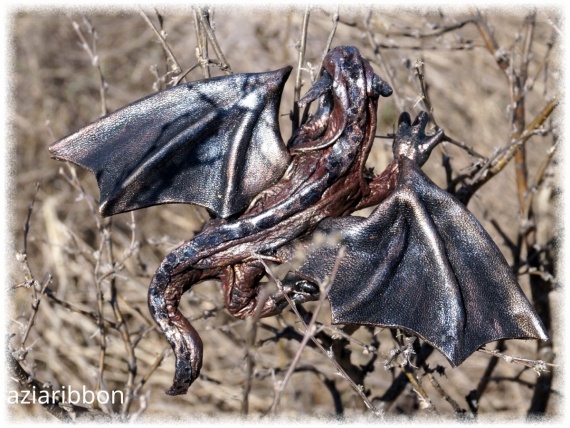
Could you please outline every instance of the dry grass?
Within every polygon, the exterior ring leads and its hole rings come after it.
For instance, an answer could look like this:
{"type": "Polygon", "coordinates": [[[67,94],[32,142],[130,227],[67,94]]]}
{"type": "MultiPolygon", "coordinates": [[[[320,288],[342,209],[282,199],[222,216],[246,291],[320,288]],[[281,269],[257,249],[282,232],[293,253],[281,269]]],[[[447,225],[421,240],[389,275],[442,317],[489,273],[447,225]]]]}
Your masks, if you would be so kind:
{"type": "MultiPolygon", "coordinates": [[[[201,284],[185,297],[183,312],[195,321],[205,343],[203,375],[184,397],[169,397],[162,393],[171,383],[174,361],[166,342],[154,327],[147,310],[146,293],[150,277],[166,253],[201,229],[206,213],[192,206],[160,206],[102,221],[96,210],[97,187],[92,175],[49,159],[48,144],[102,115],[101,72],[106,83],[105,107],[109,112],[165,86],[167,61],[158,39],[136,10],[113,13],[91,10],[44,13],[23,10],[13,17],[13,72],[11,76],[13,112],[11,227],[15,248],[8,249],[12,286],[9,325],[10,345],[20,358],[21,366],[36,379],[57,389],[69,385],[76,389],[134,390],[130,407],[99,407],[105,413],[144,420],[231,416],[243,411],[246,350],[255,362],[249,395],[249,417],[255,421],[271,407],[276,384],[281,380],[299,346],[299,339],[276,339],[275,332],[292,331],[303,336],[299,321],[292,312],[258,322],[255,345],[245,346],[254,326],[234,319],[223,310],[218,284],[201,284]],[[24,251],[24,228],[29,205],[34,199],[25,251],[30,272],[23,272],[15,253],[24,251]],[[81,45],[74,21],[97,59],[98,69],[81,45]],[[117,289],[116,305],[111,305],[111,288],[117,289]],[[129,378],[128,363],[136,367],[136,375],[129,378]],[[31,306],[35,298],[42,302],[36,311],[31,306]]],[[[473,21],[434,37],[438,29],[475,17],[472,10],[356,10],[343,7],[332,45],[355,45],[373,63],[377,73],[390,81],[396,90],[393,97],[381,101],[379,133],[391,133],[400,111],[417,112],[425,107],[413,64],[422,59],[435,119],[448,135],[465,143],[487,158],[512,141],[512,94],[507,75],[498,65],[473,21]],[[370,40],[379,45],[376,54],[370,40]]],[[[536,226],[535,244],[541,249],[539,271],[555,273],[557,231],[558,157],[556,153],[537,188],[532,190],[533,213],[521,217],[513,162],[475,193],[468,204],[519,272],[522,286],[531,296],[523,226],[529,218],[536,226]],[[516,245],[514,253],[506,244],[505,236],[516,245]]],[[[297,64],[303,10],[289,8],[266,10],[218,8],[213,15],[217,39],[234,73],[261,71],[297,64]]],[[[435,351],[428,360],[430,367],[446,366],[445,376],[433,376],[468,417],[475,417],[465,397],[485,385],[479,404],[478,419],[524,418],[531,406],[537,374],[529,368],[500,361],[487,377],[492,357],[478,352],[455,370],[435,351]]],[[[331,390],[339,395],[347,422],[358,416],[372,416],[357,393],[337,374],[333,364],[315,348],[308,347],[280,402],[280,417],[335,417],[331,390]]],[[[323,332],[341,349],[353,351],[343,357],[357,368],[372,358],[363,345],[379,341],[374,371],[365,376],[365,389],[372,404],[392,415],[438,417],[432,409],[422,409],[420,398],[408,383],[394,401],[386,401],[386,392],[403,369],[383,369],[389,352],[397,346],[388,331],[360,329],[345,343],[329,330],[323,332]]],[[[525,118],[528,125],[560,91],[560,45],[556,37],[560,11],[538,9],[527,73],[535,79],[525,98],[525,118]]],[[[491,28],[499,47],[509,55],[516,69],[524,59],[525,18],[530,10],[483,11],[483,19],[491,28]]],[[[196,33],[191,10],[162,10],[167,42],[184,70],[196,64],[196,33]]],[[[544,135],[534,135],[526,144],[526,167],[531,184],[559,133],[557,111],[544,122],[544,135]]],[[[308,26],[305,66],[317,66],[333,24],[331,10],[313,9],[308,26]]],[[[476,159],[449,143],[434,155],[424,169],[441,187],[447,186],[442,160],[444,151],[449,155],[454,176],[469,172],[476,159]]],[[[561,351],[555,322],[552,343],[538,354],[536,342],[507,341],[507,354],[556,362],[561,351]]],[[[460,416],[432,385],[423,368],[413,371],[442,419],[460,416]]],[[[555,305],[560,292],[556,280],[543,281],[541,295],[555,318],[561,309],[555,305]]],[[[369,163],[379,172],[391,160],[389,143],[379,138],[369,163]]],[[[53,418],[39,405],[12,405],[8,410],[12,417],[53,418]]],[[[561,415],[558,376],[554,376],[544,414],[550,417],[561,415]]],[[[292,107],[294,76],[285,89],[282,105],[284,115],[292,107]]],[[[290,133],[290,120],[283,116],[282,129],[285,139],[290,133]]],[[[189,80],[203,78],[200,66],[187,75],[189,80]]],[[[310,75],[305,69],[303,92],[310,88],[310,75]]],[[[148,9],[147,16],[158,26],[156,14],[148,9]]],[[[318,320],[328,324],[328,315],[324,312],[318,320]]],[[[213,65],[212,75],[223,74],[213,65]]],[[[20,390],[13,381],[8,389],[20,390]]]]}

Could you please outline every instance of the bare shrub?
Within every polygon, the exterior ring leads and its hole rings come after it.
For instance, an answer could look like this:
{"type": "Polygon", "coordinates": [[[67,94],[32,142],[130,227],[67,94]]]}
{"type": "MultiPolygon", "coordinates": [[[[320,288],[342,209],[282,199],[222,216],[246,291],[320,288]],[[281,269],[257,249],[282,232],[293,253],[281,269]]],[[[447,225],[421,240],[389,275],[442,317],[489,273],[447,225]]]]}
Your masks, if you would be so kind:
{"type": "Polygon", "coordinates": [[[554,364],[560,352],[556,316],[560,312],[557,255],[561,231],[556,219],[559,194],[558,115],[553,113],[560,95],[560,11],[552,9],[529,10],[357,9],[339,9],[202,9],[126,11],[62,10],[50,14],[23,9],[13,16],[13,147],[11,215],[14,248],[10,249],[9,365],[12,379],[7,389],[21,398],[26,390],[60,390],[123,391],[123,399],[113,404],[98,401],[73,407],[56,401],[42,405],[9,405],[11,417],[51,418],[46,411],[61,419],[148,420],[227,416],[240,413],[256,419],[270,411],[284,417],[343,417],[348,422],[361,415],[398,415],[489,420],[560,415],[559,382],[554,364]],[[328,45],[355,45],[395,90],[392,98],[380,100],[378,138],[368,163],[379,173],[391,159],[390,135],[400,112],[427,109],[450,138],[423,168],[434,181],[464,201],[501,247],[553,338],[546,343],[511,341],[490,344],[455,369],[428,346],[381,329],[331,326],[326,304],[313,322],[314,342],[304,336],[316,304],[256,322],[235,320],[224,311],[218,284],[205,283],[186,295],[182,309],[202,333],[206,353],[201,378],[184,397],[169,397],[162,393],[171,383],[173,368],[172,352],[147,313],[146,292],[152,274],[165,254],[200,230],[207,216],[204,210],[190,206],[161,206],[102,220],[97,211],[97,191],[94,178],[82,170],[50,160],[47,148],[52,142],[104,114],[152,92],[182,81],[235,72],[254,72],[301,64],[299,80],[289,80],[282,100],[282,130],[285,140],[290,134],[294,91],[305,92],[318,74],[319,62],[328,45]],[[306,345],[286,385],[280,387],[301,343],[306,345]]]}

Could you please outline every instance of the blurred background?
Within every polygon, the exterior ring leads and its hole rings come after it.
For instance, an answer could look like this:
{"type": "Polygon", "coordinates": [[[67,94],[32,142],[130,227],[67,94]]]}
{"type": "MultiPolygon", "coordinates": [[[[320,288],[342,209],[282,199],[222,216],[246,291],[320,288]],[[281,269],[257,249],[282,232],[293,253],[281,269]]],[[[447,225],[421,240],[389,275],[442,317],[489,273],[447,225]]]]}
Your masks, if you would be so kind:
{"type": "MultiPolygon", "coordinates": [[[[151,277],[164,255],[201,230],[209,214],[195,206],[159,206],[102,220],[97,211],[98,192],[94,176],[85,171],[50,159],[47,146],[104,114],[175,83],[205,78],[205,67],[211,76],[223,75],[219,65],[228,64],[234,73],[267,71],[290,65],[295,67],[284,91],[281,107],[281,130],[285,141],[290,137],[295,78],[300,70],[301,94],[309,90],[327,46],[354,45],[394,89],[394,95],[379,102],[378,137],[368,163],[379,174],[392,158],[390,133],[394,132],[400,111],[432,110],[437,125],[458,144],[444,143],[433,154],[423,170],[440,186],[462,198],[498,244],[519,278],[521,286],[544,320],[553,340],[542,344],[527,340],[486,345],[511,356],[557,364],[560,353],[556,320],[560,315],[557,255],[560,233],[557,214],[560,197],[558,137],[561,112],[554,108],[561,91],[560,10],[552,9],[351,8],[193,8],[98,9],[19,10],[13,14],[11,33],[12,56],[10,130],[10,243],[7,262],[10,272],[8,333],[11,368],[22,375],[20,382],[10,381],[8,391],[25,391],[32,377],[43,388],[61,390],[62,386],[95,391],[124,391],[127,400],[113,405],[95,402],[90,409],[46,410],[45,405],[8,405],[8,414],[20,420],[73,417],[155,420],[246,415],[255,421],[270,410],[279,385],[298,350],[304,331],[299,318],[288,309],[280,316],[254,322],[235,320],[225,311],[219,283],[202,283],[184,296],[182,310],[200,331],[205,347],[203,374],[185,396],[171,397],[164,394],[172,379],[175,361],[167,343],[154,326],[147,309],[146,294],[151,277]],[[522,141],[525,155],[507,158],[522,141]],[[218,56],[210,32],[224,55],[218,56]]],[[[389,358],[393,350],[403,350],[388,329],[331,326],[327,308],[319,316],[319,341],[331,352],[355,383],[364,385],[359,395],[329,358],[314,346],[307,346],[281,397],[277,415],[287,417],[342,417],[349,421],[383,412],[392,415],[489,420],[560,415],[560,381],[555,366],[537,376],[536,363],[519,364],[478,351],[455,370],[436,350],[417,368],[389,358]]],[[[310,314],[316,306],[307,303],[303,309],[310,314]]]]}

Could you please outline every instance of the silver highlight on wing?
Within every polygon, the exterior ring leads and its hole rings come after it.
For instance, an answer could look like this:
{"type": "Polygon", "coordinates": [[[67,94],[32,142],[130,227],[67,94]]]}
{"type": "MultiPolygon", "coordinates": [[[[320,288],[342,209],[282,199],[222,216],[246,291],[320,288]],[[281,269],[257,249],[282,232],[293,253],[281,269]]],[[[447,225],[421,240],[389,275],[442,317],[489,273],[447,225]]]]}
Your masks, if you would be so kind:
{"type": "Polygon", "coordinates": [[[244,210],[254,197],[281,177],[290,162],[289,154],[281,137],[278,125],[278,113],[282,90],[291,68],[287,67],[276,71],[254,74],[240,74],[190,83],[165,90],[142,99],[102,118],[53,144],[49,150],[56,159],[70,161],[88,169],[96,175],[100,189],[100,212],[105,216],[165,203],[192,203],[204,206],[223,219],[244,210]]]}

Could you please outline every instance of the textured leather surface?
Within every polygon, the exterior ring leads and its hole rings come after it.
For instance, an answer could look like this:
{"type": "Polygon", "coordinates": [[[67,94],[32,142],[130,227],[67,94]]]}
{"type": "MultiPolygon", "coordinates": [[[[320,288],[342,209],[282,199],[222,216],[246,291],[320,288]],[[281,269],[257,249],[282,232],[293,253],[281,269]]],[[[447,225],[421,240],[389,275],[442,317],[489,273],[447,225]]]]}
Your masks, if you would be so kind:
{"type": "MultiPolygon", "coordinates": [[[[439,188],[425,176],[416,163],[405,156],[399,159],[400,174],[397,189],[373,211],[369,218],[351,217],[324,220],[315,231],[315,235],[324,234],[327,238],[317,243],[311,237],[299,242],[308,255],[299,272],[322,283],[331,273],[340,247],[345,245],[346,251],[329,293],[334,323],[365,324],[400,328],[419,336],[440,350],[455,367],[485,343],[504,338],[548,338],[541,322],[519,286],[515,276],[497,247],[473,215],[453,196],[439,188]]],[[[294,253],[292,245],[281,250],[280,255],[291,259],[294,253]]]]}
{"type": "Polygon", "coordinates": [[[283,85],[292,69],[288,67],[276,71],[254,74],[240,74],[209,79],[171,88],[142,99],[102,118],[53,144],[49,149],[56,159],[71,161],[88,169],[96,175],[100,189],[100,212],[106,216],[163,203],[193,203],[204,206],[223,218],[243,211],[254,197],[281,177],[290,161],[289,153],[282,140],[278,124],[278,113],[283,85]]]}

